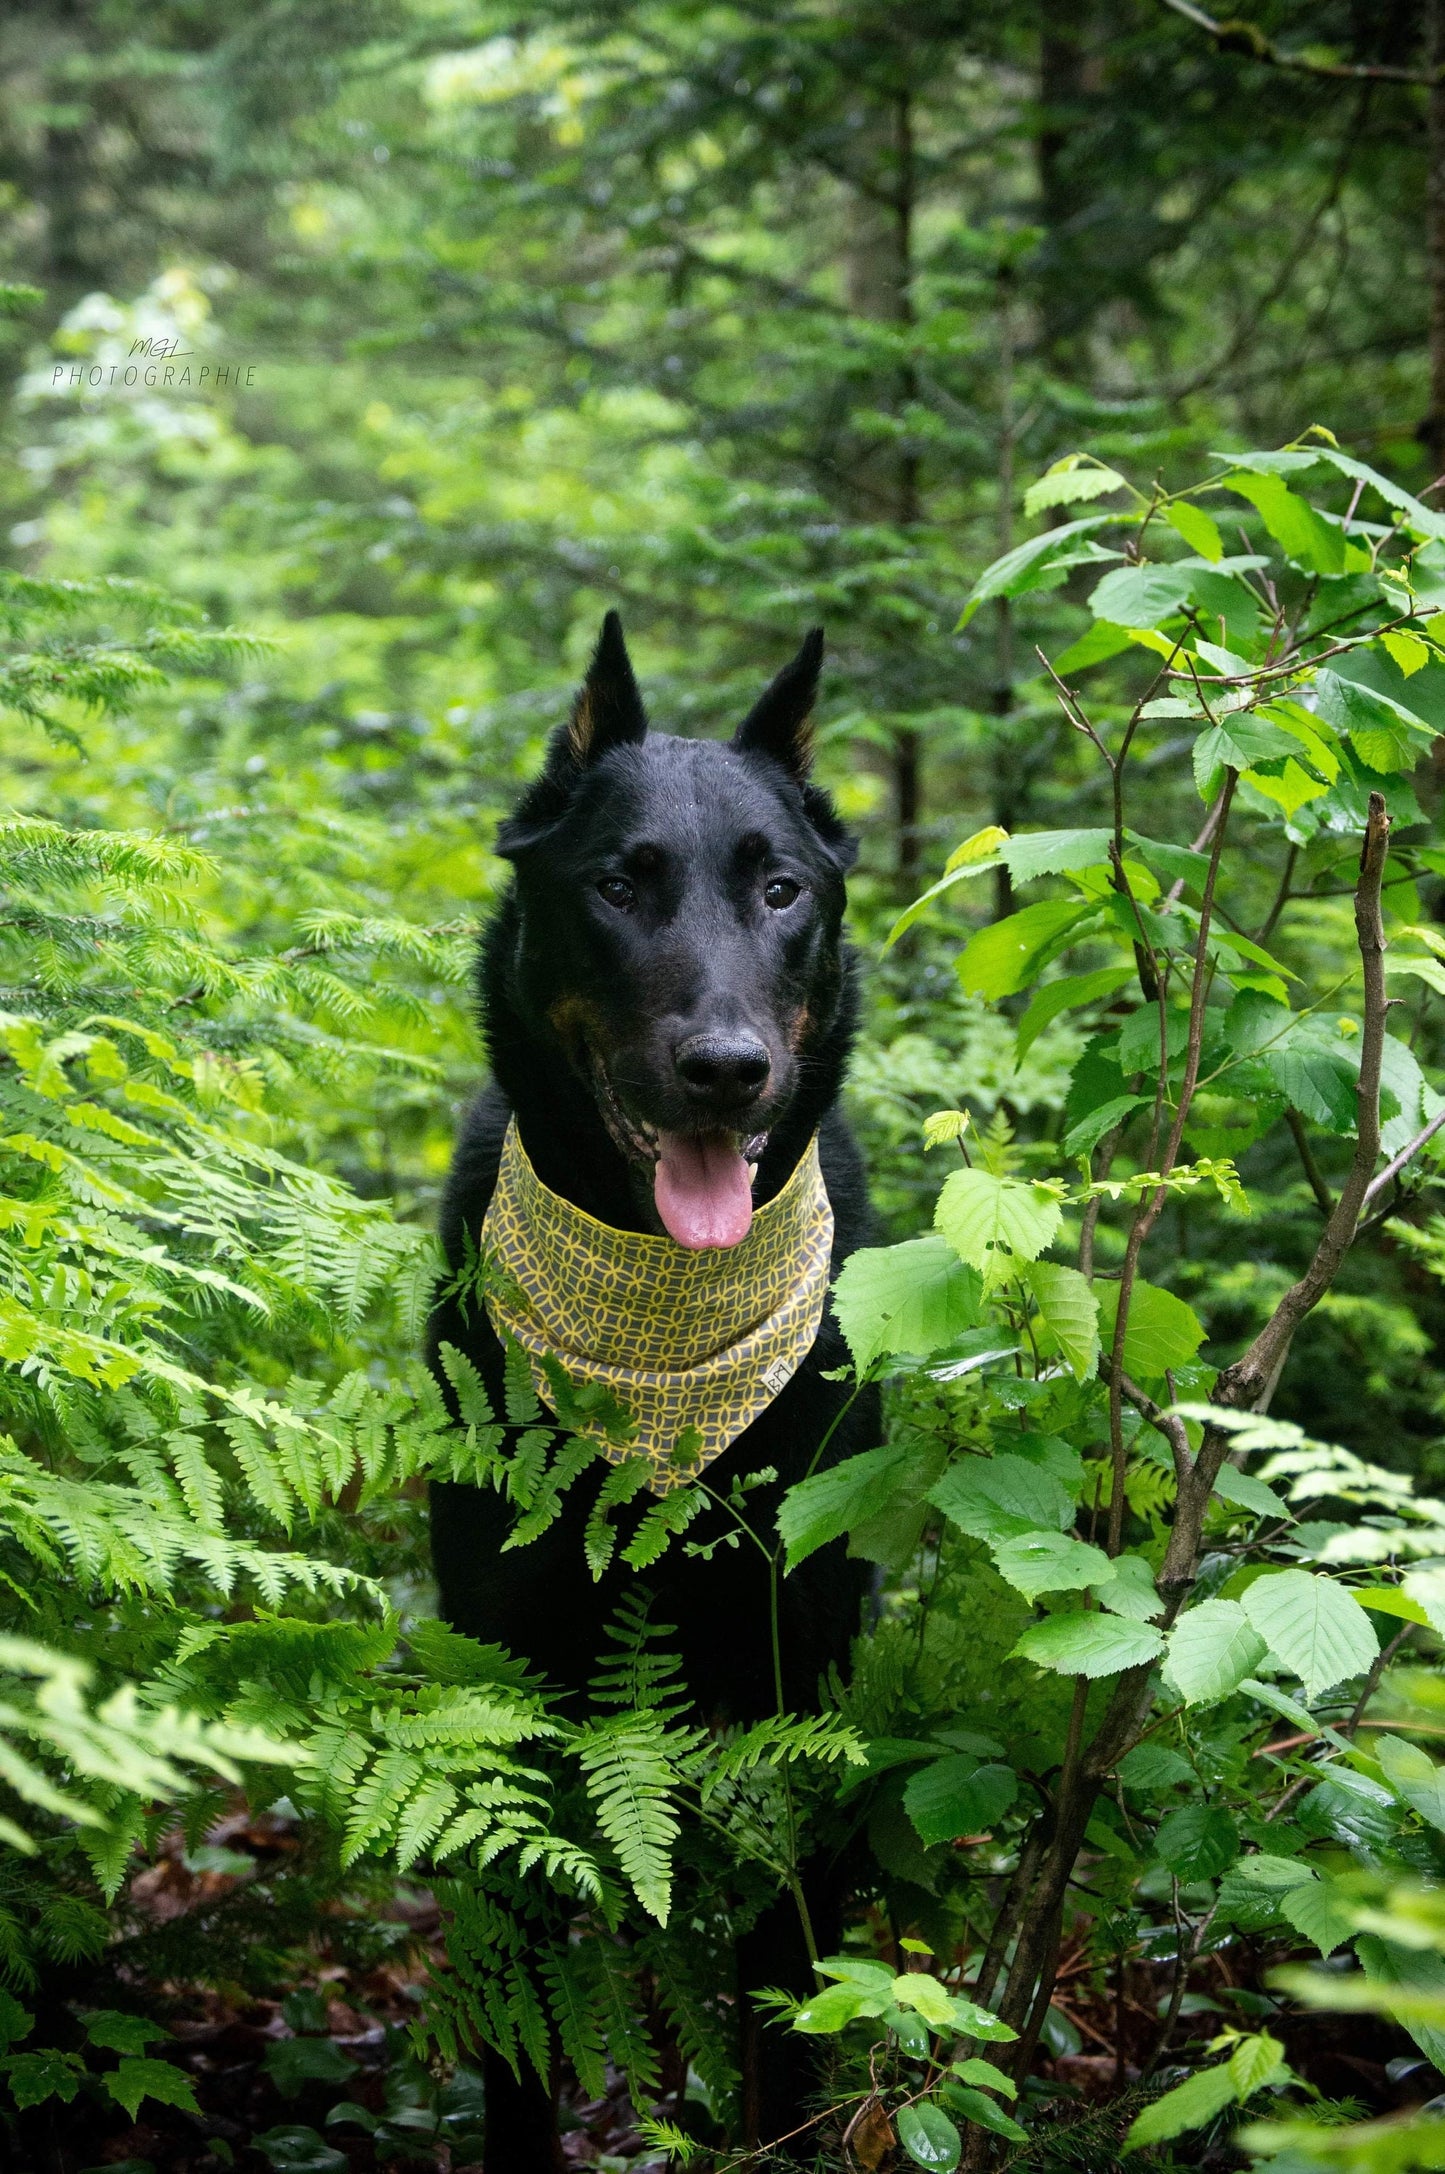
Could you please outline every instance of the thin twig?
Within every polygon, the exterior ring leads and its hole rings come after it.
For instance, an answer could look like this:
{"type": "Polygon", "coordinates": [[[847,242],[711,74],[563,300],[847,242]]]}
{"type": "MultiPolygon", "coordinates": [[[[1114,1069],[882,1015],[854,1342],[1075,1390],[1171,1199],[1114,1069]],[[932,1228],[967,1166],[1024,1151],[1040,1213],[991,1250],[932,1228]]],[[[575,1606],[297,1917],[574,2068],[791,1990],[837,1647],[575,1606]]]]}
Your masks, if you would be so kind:
{"type": "Polygon", "coordinates": [[[1280,51],[1259,25],[1240,19],[1216,20],[1188,0],[1163,0],[1163,4],[1214,38],[1221,52],[1233,52],[1282,70],[1331,80],[1380,81],[1429,86],[1431,75],[1387,64],[1323,61],[1280,51]]]}
{"type": "Polygon", "coordinates": [[[1363,1198],[1363,1205],[1368,1205],[1380,1192],[1445,1124],[1445,1106],[1441,1111],[1416,1135],[1366,1187],[1363,1198]]]}
{"type": "Polygon", "coordinates": [[[1316,1202],[1327,1219],[1333,1214],[1335,1203],[1319,1169],[1298,1111],[1291,1106],[1286,1111],[1286,1122],[1294,1141],[1303,1168],[1316,1202]]]}

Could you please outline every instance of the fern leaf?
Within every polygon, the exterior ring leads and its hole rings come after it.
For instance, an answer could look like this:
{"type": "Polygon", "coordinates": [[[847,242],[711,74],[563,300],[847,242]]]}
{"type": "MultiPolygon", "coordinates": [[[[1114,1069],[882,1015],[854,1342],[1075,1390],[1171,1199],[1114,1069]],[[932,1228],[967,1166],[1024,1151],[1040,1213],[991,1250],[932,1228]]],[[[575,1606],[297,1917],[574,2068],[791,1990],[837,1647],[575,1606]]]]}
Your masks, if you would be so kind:
{"type": "Polygon", "coordinates": [[[547,1988],[551,2012],[564,2055],[572,2065],[582,2089],[589,2098],[601,2098],[606,2088],[603,2029],[595,2003],[595,1982],[579,1960],[579,1952],[568,1945],[553,1944],[544,1950],[540,1958],[540,1970],[547,1988]]]}

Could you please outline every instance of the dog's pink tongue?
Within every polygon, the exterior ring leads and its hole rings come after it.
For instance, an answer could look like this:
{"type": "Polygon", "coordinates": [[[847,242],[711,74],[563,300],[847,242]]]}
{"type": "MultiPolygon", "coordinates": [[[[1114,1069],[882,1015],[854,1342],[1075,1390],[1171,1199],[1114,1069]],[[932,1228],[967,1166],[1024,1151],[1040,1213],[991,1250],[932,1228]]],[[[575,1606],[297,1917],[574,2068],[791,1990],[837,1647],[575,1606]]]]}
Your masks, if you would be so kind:
{"type": "Polygon", "coordinates": [[[678,1244],[692,1250],[733,1247],[748,1234],[752,1217],[751,1181],[747,1163],[730,1138],[723,1136],[700,1137],[661,1131],[654,1185],[656,1208],[667,1231],[678,1244]]]}

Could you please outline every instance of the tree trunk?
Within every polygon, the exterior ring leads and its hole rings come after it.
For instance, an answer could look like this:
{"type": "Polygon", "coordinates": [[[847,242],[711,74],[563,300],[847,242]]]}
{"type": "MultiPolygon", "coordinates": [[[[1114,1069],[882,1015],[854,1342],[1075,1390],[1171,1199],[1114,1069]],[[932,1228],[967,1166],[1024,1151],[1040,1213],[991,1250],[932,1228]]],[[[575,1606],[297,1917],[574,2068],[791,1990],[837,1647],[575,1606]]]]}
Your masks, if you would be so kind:
{"type": "MultiPolygon", "coordinates": [[[[847,264],[849,305],[856,314],[908,329],[915,322],[912,292],[916,179],[912,100],[906,89],[894,97],[885,128],[880,126],[874,192],[855,196],[847,264]]],[[[912,890],[918,882],[922,796],[922,742],[917,730],[901,729],[894,734],[892,761],[897,867],[901,887],[912,890]]],[[[920,519],[920,463],[916,451],[905,445],[893,458],[886,494],[893,524],[907,531],[920,519]]],[[[917,398],[916,373],[910,361],[904,361],[887,396],[900,416],[917,398]]]]}
{"type": "Polygon", "coordinates": [[[1428,66],[1433,80],[1427,95],[1427,255],[1429,294],[1429,401],[1421,433],[1428,454],[1432,480],[1445,473],[1445,0],[1428,0],[1427,27],[1428,66]]]}

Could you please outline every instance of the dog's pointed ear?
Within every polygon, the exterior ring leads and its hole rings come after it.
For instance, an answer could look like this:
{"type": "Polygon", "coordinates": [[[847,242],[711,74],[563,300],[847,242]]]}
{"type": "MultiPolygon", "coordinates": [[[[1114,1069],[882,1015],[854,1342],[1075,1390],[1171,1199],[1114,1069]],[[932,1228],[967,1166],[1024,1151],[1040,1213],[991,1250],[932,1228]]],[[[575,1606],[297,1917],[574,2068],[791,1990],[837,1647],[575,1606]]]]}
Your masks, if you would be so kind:
{"type": "Polygon", "coordinates": [[[783,667],[734,734],[733,745],[745,751],[763,753],[778,761],[799,785],[806,779],[813,755],[812,722],[824,649],[824,629],[815,626],[807,634],[795,657],[783,667]]]}
{"type": "Polygon", "coordinates": [[[588,767],[612,746],[642,742],[648,730],[648,720],[629,657],[618,612],[609,609],[604,618],[600,635],[567,727],[564,744],[565,752],[579,769],[588,767]]]}

